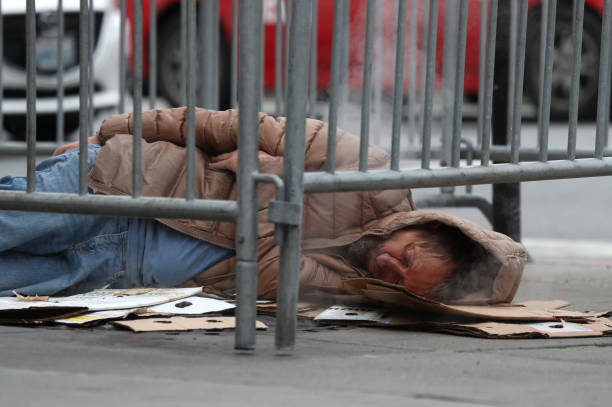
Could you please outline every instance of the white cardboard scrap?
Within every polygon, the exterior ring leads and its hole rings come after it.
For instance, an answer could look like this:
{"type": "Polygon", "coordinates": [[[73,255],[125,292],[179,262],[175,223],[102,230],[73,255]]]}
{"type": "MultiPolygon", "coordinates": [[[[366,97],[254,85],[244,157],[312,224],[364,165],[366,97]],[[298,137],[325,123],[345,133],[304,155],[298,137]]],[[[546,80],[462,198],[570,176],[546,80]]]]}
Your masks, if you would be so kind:
{"type": "Polygon", "coordinates": [[[106,289],[96,290],[90,292],[67,297],[51,297],[48,301],[26,302],[19,301],[17,297],[0,297],[0,310],[16,310],[33,308],[76,307],[86,307],[91,311],[98,311],[137,308],[152,306],[193,296],[202,292],[202,287],[195,287],[191,288],[157,288],[150,290],[135,290],[133,296],[129,290],[106,289]],[[116,295],[121,293],[125,295],[116,295]]]}

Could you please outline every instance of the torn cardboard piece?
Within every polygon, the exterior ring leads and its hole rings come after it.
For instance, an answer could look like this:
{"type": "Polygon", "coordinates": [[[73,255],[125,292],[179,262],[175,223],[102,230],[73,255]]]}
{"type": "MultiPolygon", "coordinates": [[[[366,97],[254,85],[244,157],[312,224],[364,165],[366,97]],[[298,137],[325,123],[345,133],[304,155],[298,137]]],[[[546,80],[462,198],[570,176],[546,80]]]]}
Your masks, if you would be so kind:
{"type": "MultiPolygon", "coordinates": [[[[127,321],[119,321],[113,322],[114,325],[130,329],[134,332],[173,331],[180,331],[203,330],[216,331],[228,329],[233,329],[237,326],[235,317],[186,317],[178,316],[167,318],[150,318],[127,321]]],[[[267,329],[266,325],[259,321],[256,321],[256,329],[261,330],[267,329]]]]}
{"type": "Polygon", "coordinates": [[[565,301],[558,300],[550,301],[533,301],[521,303],[486,305],[464,305],[446,304],[430,300],[411,293],[401,286],[386,283],[376,279],[361,278],[349,280],[345,282],[354,289],[360,291],[365,298],[383,307],[431,313],[499,321],[519,320],[542,321],[555,321],[561,319],[568,321],[585,321],[591,314],[558,309],[568,305],[565,301]]]}

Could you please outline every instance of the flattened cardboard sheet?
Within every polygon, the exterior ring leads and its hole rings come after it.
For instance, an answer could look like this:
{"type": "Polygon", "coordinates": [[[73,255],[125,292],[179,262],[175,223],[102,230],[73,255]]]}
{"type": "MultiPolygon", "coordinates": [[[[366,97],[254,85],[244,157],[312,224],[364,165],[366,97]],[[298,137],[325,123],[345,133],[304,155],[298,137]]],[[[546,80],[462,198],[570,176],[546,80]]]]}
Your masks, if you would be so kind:
{"type": "MultiPolygon", "coordinates": [[[[237,326],[235,317],[184,317],[178,316],[167,318],[150,318],[127,321],[117,321],[112,324],[127,328],[135,332],[173,331],[209,330],[216,331],[227,329],[233,329],[237,326]]],[[[256,329],[261,330],[266,330],[267,326],[260,321],[256,321],[256,329]]]]}
{"type": "Polygon", "coordinates": [[[501,321],[555,321],[561,319],[568,321],[583,321],[592,315],[585,313],[557,309],[569,305],[564,301],[559,300],[547,301],[533,301],[521,303],[486,305],[455,305],[436,302],[411,293],[401,286],[389,284],[376,279],[361,278],[348,280],[347,284],[360,291],[367,299],[372,300],[384,307],[407,310],[490,320],[501,321]]]}

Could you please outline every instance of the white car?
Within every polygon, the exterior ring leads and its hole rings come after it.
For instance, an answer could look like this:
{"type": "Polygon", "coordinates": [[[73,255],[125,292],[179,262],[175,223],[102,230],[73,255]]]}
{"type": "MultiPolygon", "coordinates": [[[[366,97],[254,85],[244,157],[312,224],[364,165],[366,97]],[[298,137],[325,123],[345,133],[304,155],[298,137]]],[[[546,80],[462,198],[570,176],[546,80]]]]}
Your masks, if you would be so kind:
{"type": "MultiPolygon", "coordinates": [[[[4,52],[2,73],[3,91],[2,109],[4,117],[4,129],[18,139],[23,139],[25,135],[26,93],[26,41],[25,30],[26,10],[25,1],[2,2],[4,52]]],[[[36,0],[36,59],[37,75],[36,79],[37,95],[37,138],[47,140],[55,140],[55,119],[58,108],[57,91],[57,38],[58,33],[57,0],[36,0]]],[[[120,13],[114,0],[96,0],[93,2],[95,17],[93,61],[94,81],[93,107],[96,111],[115,108],[118,104],[119,98],[120,13]]],[[[79,0],[63,0],[64,25],[63,54],[63,85],[64,93],[63,108],[65,116],[65,134],[70,133],[78,127],[79,97],[79,0]]]]}

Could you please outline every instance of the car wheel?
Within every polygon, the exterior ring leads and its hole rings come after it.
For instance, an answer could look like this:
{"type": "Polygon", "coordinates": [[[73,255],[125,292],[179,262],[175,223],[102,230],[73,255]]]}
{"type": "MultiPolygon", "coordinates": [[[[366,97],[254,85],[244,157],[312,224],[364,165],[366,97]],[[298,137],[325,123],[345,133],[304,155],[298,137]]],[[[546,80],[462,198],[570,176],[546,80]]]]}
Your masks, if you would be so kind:
{"type": "MultiPolygon", "coordinates": [[[[36,118],[36,138],[40,141],[56,141],[56,122],[57,118],[56,114],[38,114],[36,118]]],[[[23,113],[19,115],[5,115],[3,126],[17,141],[22,141],[26,140],[27,118],[23,113]]],[[[64,113],[64,136],[68,135],[75,131],[79,126],[79,114],[74,111],[69,113],[64,113]]]]}
{"type": "MultiPolygon", "coordinates": [[[[178,106],[182,105],[181,90],[181,72],[180,17],[180,13],[175,13],[167,18],[160,28],[158,38],[158,84],[160,96],[165,97],[171,106],[178,106]]],[[[225,109],[229,108],[229,96],[230,92],[229,77],[229,50],[224,35],[220,31],[219,39],[219,109],[225,109]]],[[[196,73],[196,105],[198,104],[199,98],[199,83],[198,76],[196,73]]],[[[196,72],[199,72],[199,57],[196,57],[196,72]]]]}
{"type": "MultiPolygon", "coordinates": [[[[550,112],[552,120],[567,120],[569,115],[569,107],[573,51],[572,36],[572,12],[571,5],[560,5],[557,12],[554,43],[551,100],[550,112]]],[[[578,106],[579,117],[583,119],[591,119],[596,116],[598,91],[599,71],[599,58],[601,38],[601,18],[593,10],[585,8],[581,60],[580,86],[578,106]]],[[[525,82],[527,95],[537,104],[539,99],[539,77],[541,16],[542,8],[538,7],[530,11],[528,22],[528,39],[526,50],[526,61],[525,82]]]]}

